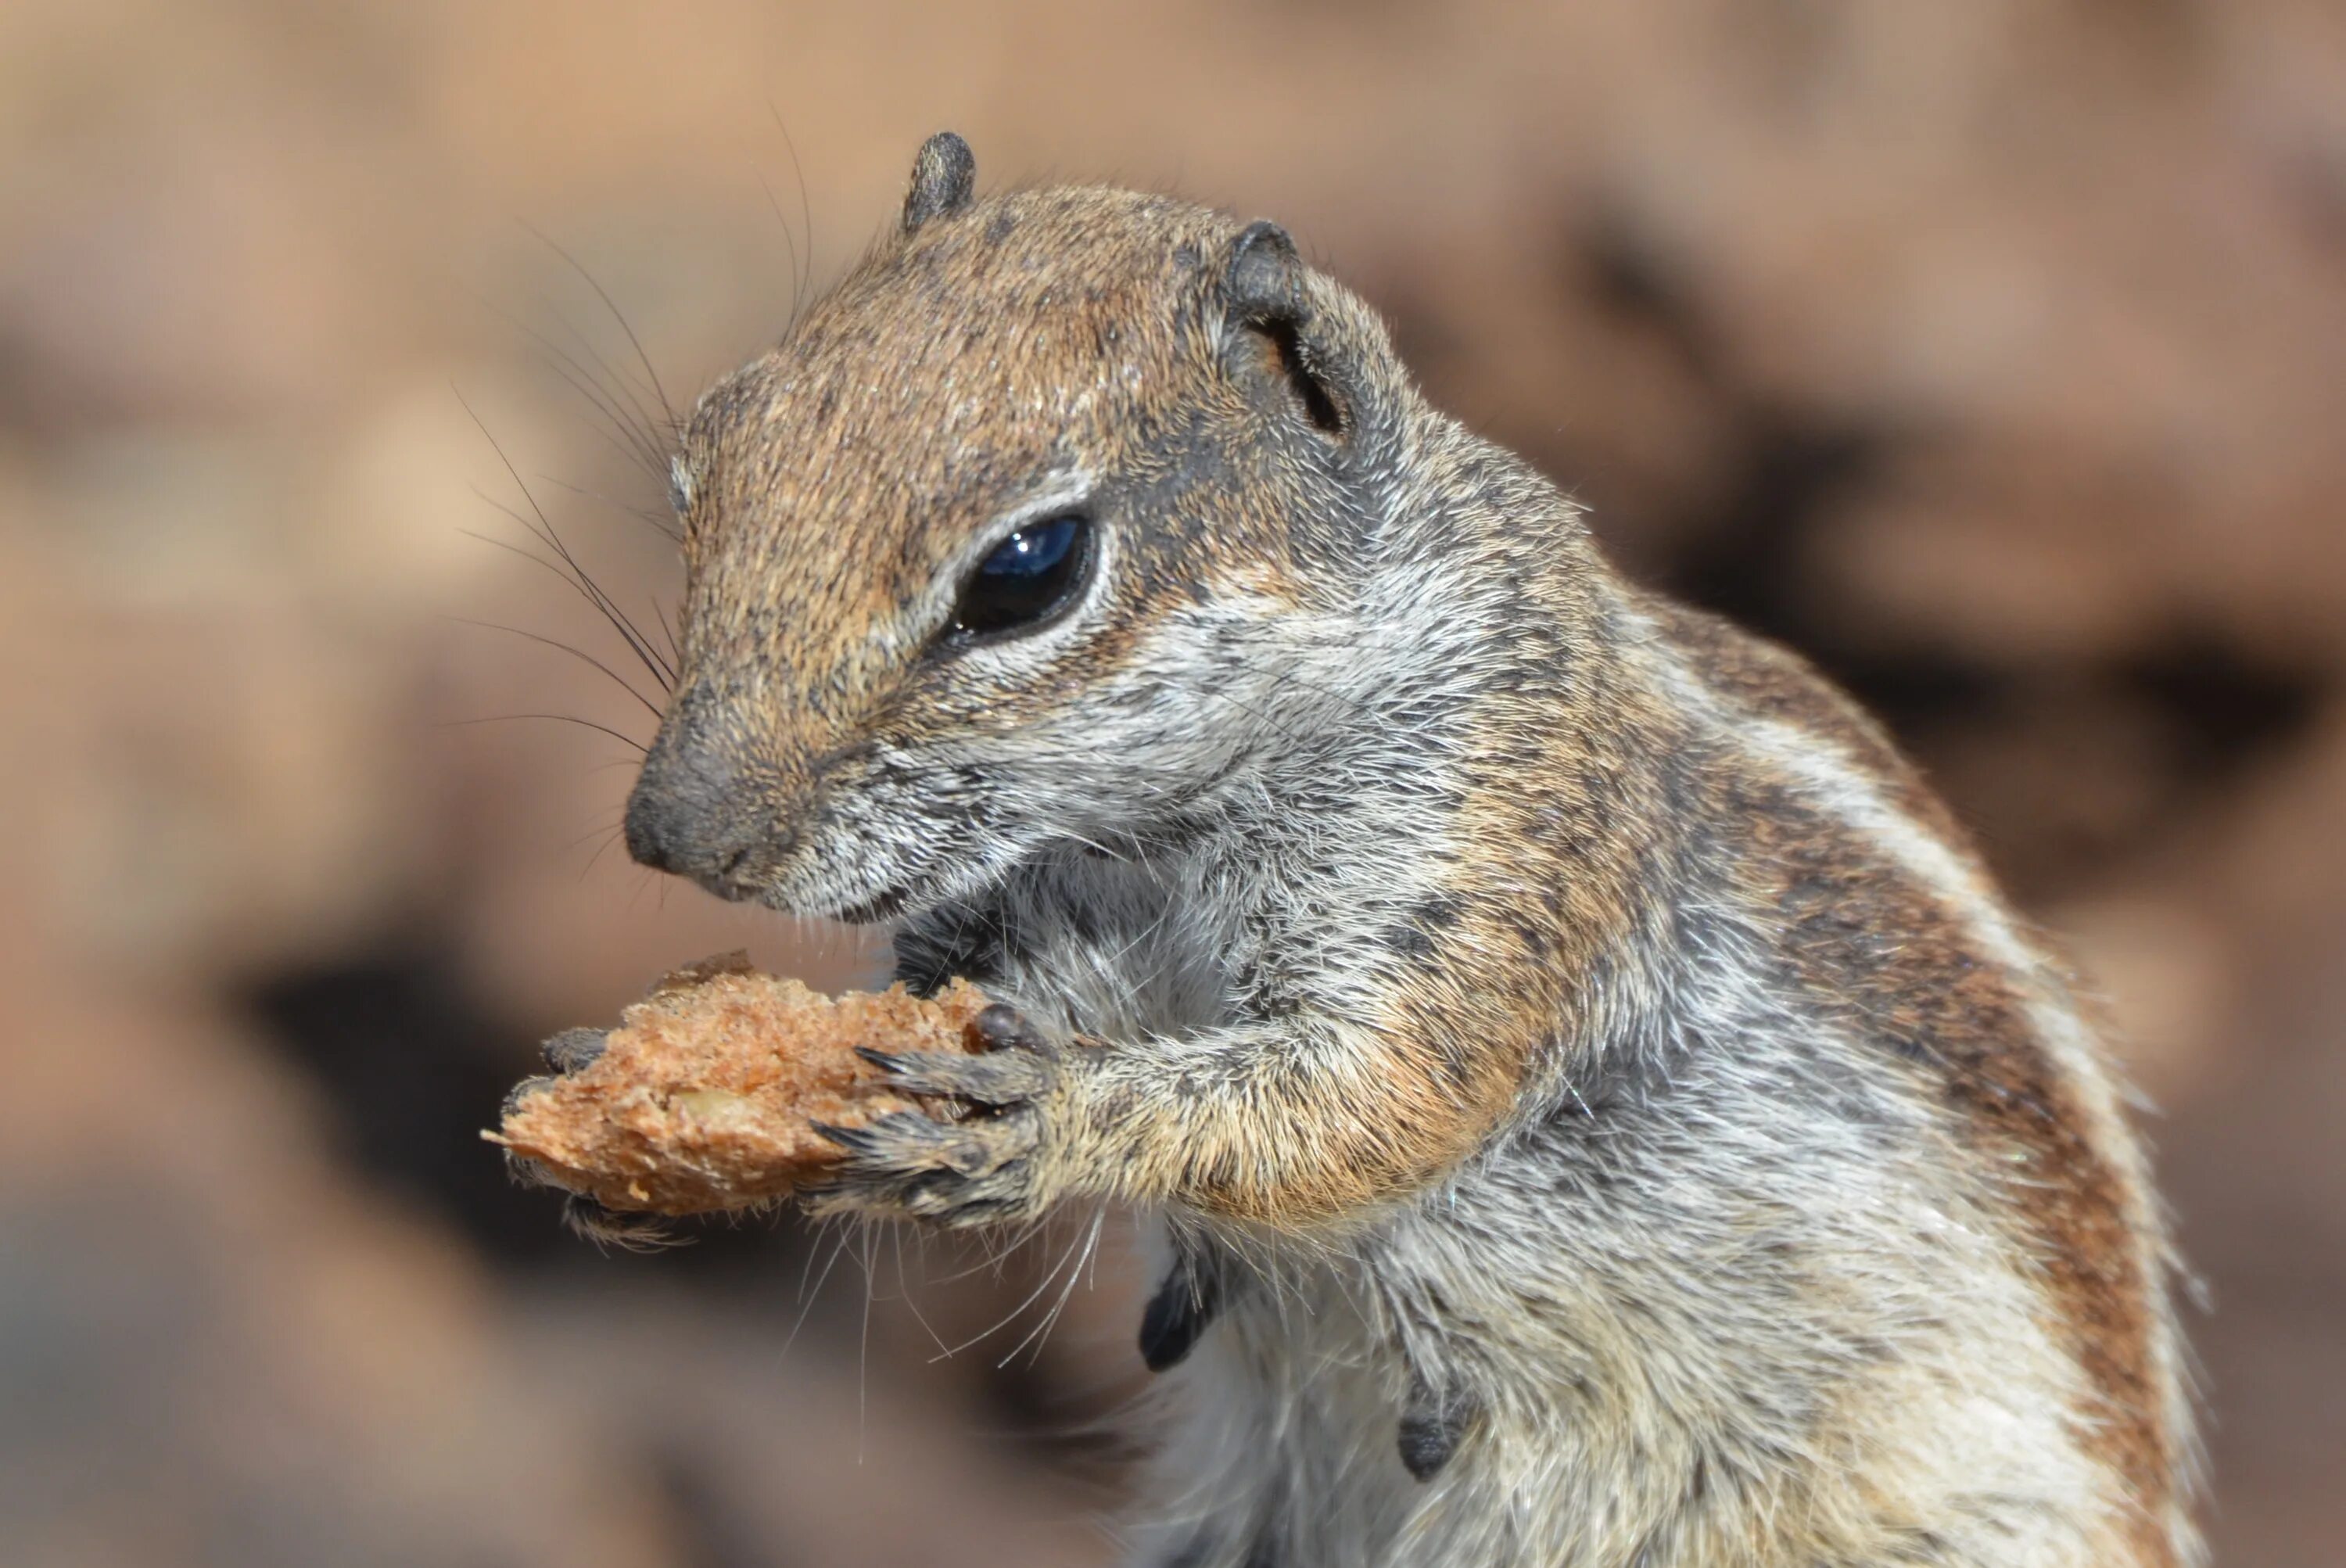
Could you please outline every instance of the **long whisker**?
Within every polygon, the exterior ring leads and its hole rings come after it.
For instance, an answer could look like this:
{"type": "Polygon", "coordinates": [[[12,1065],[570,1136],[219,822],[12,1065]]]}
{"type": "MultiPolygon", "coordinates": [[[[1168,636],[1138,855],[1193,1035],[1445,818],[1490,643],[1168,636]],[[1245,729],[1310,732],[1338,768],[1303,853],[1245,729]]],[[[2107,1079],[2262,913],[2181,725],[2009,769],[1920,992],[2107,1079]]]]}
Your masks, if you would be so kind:
{"type": "MultiPolygon", "coordinates": [[[[551,573],[592,605],[597,605],[593,595],[559,563],[548,560],[535,552],[508,540],[471,529],[460,528],[459,533],[480,543],[511,553],[551,573]]],[[[485,504],[505,515],[528,525],[519,512],[474,487],[474,494],[485,504]]]]}
{"type": "Polygon", "coordinates": [[[515,464],[459,390],[455,395],[523,494],[536,520],[535,524],[516,512],[506,509],[526,529],[551,548],[574,576],[579,587],[623,636],[636,655],[665,689],[674,689],[675,674],[643,638],[641,633],[592,578],[561,538],[515,464]]]}
{"type": "Polygon", "coordinates": [[[597,296],[628,341],[672,429],[678,423],[673,404],[667,395],[654,366],[637,335],[608,293],[592,273],[568,251],[548,237],[532,228],[532,231],[572,269],[597,296]]]}
{"type": "Polygon", "coordinates": [[[803,288],[811,281],[816,251],[810,198],[801,163],[795,143],[776,105],[770,98],[768,104],[770,114],[783,139],[791,162],[801,198],[801,218],[805,239],[806,269],[800,280],[800,289],[793,293],[792,316],[794,320],[804,307],[803,288]]]}
{"type": "Polygon", "coordinates": [[[646,406],[635,379],[605,358],[586,335],[558,306],[549,306],[561,327],[601,373],[597,383],[607,389],[615,402],[624,403],[635,420],[631,428],[636,433],[648,465],[655,474],[664,474],[666,466],[667,435],[676,429],[673,416],[657,416],[646,406]]]}
{"type": "MultiPolygon", "coordinates": [[[[609,614],[593,588],[582,582],[562,565],[546,558],[512,542],[470,529],[459,529],[460,533],[483,544],[506,551],[551,573],[608,619],[609,614]]],[[[517,511],[475,490],[475,494],[487,504],[527,526],[527,522],[517,511]]],[[[665,690],[673,688],[656,667],[652,672],[665,690]]],[[[638,662],[645,662],[643,651],[629,641],[630,651],[636,653],[638,662]]],[[[622,629],[623,641],[627,637],[622,629]]]]}
{"type": "Polygon", "coordinates": [[[597,820],[585,830],[562,846],[566,850],[576,847],[601,833],[607,833],[619,822],[620,810],[615,808],[599,815],[597,820]]]}
{"type": "MultiPolygon", "coordinates": [[[[597,433],[624,457],[665,482],[666,454],[652,420],[622,381],[616,388],[595,375],[570,352],[544,333],[493,304],[488,308],[530,342],[545,365],[600,414],[605,423],[597,433]]],[[[585,347],[608,376],[618,379],[588,344],[585,347]]],[[[565,328],[576,337],[580,335],[564,318],[565,328]]]]}
{"type": "Polygon", "coordinates": [[[985,1232],[969,1234],[965,1239],[974,1244],[979,1256],[976,1261],[945,1275],[929,1277],[933,1284],[955,1283],[990,1270],[998,1277],[1005,1260],[1028,1237],[1023,1237],[1010,1242],[1001,1250],[996,1250],[992,1239],[985,1232]]]}
{"type": "Polygon", "coordinates": [[[876,1280],[875,1259],[877,1237],[872,1227],[866,1226],[863,1229],[864,1248],[862,1258],[865,1281],[864,1299],[860,1329],[858,1359],[858,1432],[857,1462],[862,1464],[868,1429],[868,1369],[872,1309],[876,1280]]]}
{"type": "Polygon", "coordinates": [[[938,1356],[930,1359],[933,1363],[969,1349],[1003,1329],[1044,1297],[1056,1280],[1061,1267],[1056,1266],[1044,1275],[1030,1293],[992,1325],[938,1356]]]}
{"type": "Polygon", "coordinates": [[[802,1307],[777,1356],[785,1357],[803,1327],[822,1288],[849,1241],[843,1225],[841,1234],[823,1266],[820,1275],[815,1278],[810,1293],[802,1277],[801,1287],[802,1307]]]}
{"type": "Polygon", "coordinates": [[[1035,1327],[996,1365],[1003,1368],[1031,1342],[1035,1347],[1030,1366],[1038,1361],[1050,1331],[1061,1316],[1099,1238],[1107,1210],[1103,1207],[1095,1211],[1093,1221],[1078,1249],[1072,1245],[1068,1255],[1074,1265],[1067,1268],[1067,1280],[1049,1310],[1035,1327]]]}
{"type": "Polygon", "coordinates": [[[648,754],[648,748],[613,728],[572,715],[533,712],[443,721],[443,728],[468,727],[480,724],[529,720],[543,720],[570,723],[594,730],[623,743],[640,754],[648,754]]]}
{"type": "Polygon", "coordinates": [[[791,277],[791,315],[794,320],[798,311],[801,285],[801,269],[796,239],[770,182],[759,172],[756,178],[784,235],[791,277]]]}
{"type": "Polygon", "coordinates": [[[540,473],[542,481],[571,494],[599,503],[623,514],[645,523],[673,543],[680,543],[682,535],[675,524],[673,514],[666,509],[631,504],[602,491],[565,480],[554,475],[540,473]]]}
{"type": "Polygon", "coordinates": [[[624,830],[621,826],[616,825],[606,830],[602,840],[581,871],[580,881],[582,884],[592,872],[596,865],[611,846],[620,840],[624,830]]]}
{"type": "Polygon", "coordinates": [[[675,626],[670,620],[655,595],[648,600],[656,623],[661,630],[666,640],[671,664],[680,668],[682,663],[679,642],[675,626]]]}
{"type": "Polygon", "coordinates": [[[899,1281],[899,1295],[916,1322],[947,1357],[952,1354],[944,1340],[919,1308],[915,1293],[907,1278],[903,1249],[903,1226],[891,1227],[899,1281]]]}
{"type": "Polygon", "coordinates": [[[658,719],[663,717],[662,709],[600,660],[573,646],[522,628],[466,617],[451,616],[444,618],[458,624],[508,634],[563,652],[601,672],[658,719]]]}

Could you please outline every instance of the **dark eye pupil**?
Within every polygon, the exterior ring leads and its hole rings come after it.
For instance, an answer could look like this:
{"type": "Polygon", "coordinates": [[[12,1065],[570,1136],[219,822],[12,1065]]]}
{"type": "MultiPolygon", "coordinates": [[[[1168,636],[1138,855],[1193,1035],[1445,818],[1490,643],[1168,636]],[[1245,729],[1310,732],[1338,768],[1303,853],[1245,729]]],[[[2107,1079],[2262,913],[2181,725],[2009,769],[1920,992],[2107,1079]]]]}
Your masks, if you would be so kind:
{"type": "Polygon", "coordinates": [[[954,630],[974,634],[1005,630],[1041,619],[1061,606],[1074,587],[1083,561],[1086,524],[1081,517],[1068,516],[1037,524],[1010,535],[982,562],[964,587],[954,617],[954,630]]]}

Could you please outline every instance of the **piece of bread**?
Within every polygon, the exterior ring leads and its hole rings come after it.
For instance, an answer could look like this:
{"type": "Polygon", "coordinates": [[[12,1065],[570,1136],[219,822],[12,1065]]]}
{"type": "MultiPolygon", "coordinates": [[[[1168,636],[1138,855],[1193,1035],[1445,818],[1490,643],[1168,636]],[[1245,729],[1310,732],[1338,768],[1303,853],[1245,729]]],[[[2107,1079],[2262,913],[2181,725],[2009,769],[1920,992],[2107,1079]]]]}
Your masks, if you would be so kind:
{"type": "Polygon", "coordinates": [[[500,1132],[484,1135],[525,1163],[527,1174],[621,1211],[678,1216],[747,1208],[786,1196],[842,1156],[810,1123],[857,1125],[912,1103],[876,1085],[882,1074],[853,1053],[856,1047],[928,1052],[977,1050],[972,1025],[990,1000],[960,980],[931,1000],[915,997],[898,985],[882,993],[823,997],[798,982],[754,972],[738,953],[671,974],[604,1037],[599,1055],[576,1070],[527,1083],[509,1100],[500,1132]]]}

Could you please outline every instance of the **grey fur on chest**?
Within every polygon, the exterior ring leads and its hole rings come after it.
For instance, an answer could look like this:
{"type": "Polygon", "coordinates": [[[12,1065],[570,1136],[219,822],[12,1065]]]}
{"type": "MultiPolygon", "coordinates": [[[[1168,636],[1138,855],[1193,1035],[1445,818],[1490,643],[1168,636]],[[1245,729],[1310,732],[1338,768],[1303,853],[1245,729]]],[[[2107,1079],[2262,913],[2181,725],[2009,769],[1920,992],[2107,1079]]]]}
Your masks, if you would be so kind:
{"type": "Polygon", "coordinates": [[[1236,875],[1224,841],[1170,851],[1136,846],[1120,854],[1085,851],[1025,869],[972,904],[933,911],[897,938],[898,974],[918,989],[932,989],[956,976],[967,978],[1066,1034],[1173,1037],[1218,1026],[1258,1004],[1266,973],[1284,972],[1273,889],[1236,875]]]}

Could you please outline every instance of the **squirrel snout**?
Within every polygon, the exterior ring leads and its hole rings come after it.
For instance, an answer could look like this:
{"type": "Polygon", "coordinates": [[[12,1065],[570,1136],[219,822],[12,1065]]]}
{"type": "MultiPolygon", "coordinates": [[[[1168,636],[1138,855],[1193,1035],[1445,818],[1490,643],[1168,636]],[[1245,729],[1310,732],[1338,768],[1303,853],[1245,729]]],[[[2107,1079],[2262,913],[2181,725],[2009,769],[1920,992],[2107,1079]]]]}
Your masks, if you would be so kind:
{"type": "Polygon", "coordinates": [[[753,893],[751,858],[761,860],[779,847],[757,811],[745,809],[755,797],[719,748],[693,735],[690,726],[665,725],[647,758],[627,807],[623,833],[630,857],[645,866],[688,878],[728,898],[744,898],[753,893]]]}

